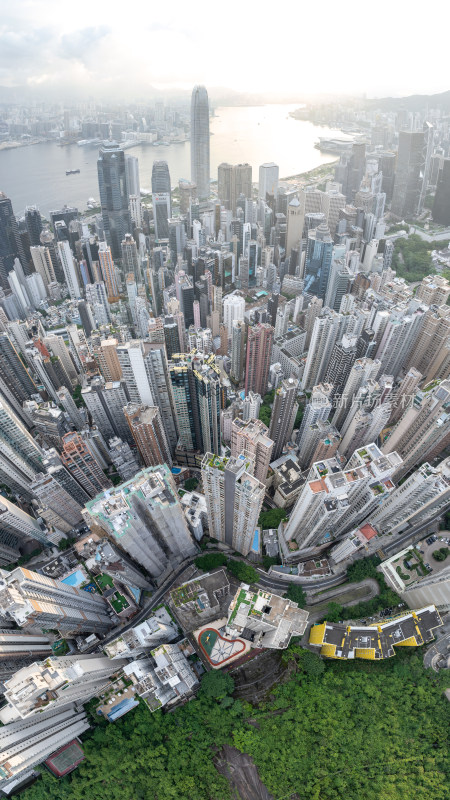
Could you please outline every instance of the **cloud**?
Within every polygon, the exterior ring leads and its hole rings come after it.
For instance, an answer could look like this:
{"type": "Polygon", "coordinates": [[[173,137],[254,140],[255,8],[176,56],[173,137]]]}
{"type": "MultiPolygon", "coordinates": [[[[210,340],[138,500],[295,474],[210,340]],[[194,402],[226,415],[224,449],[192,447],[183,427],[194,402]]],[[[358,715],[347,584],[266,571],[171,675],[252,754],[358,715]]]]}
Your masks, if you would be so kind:
{"type": "Polygon", "coordinates": [[[107,26],[96,26],[70,32],[61,36],[58,51],[58,55],[64,59],[77,59],[84,62],[87,56],[91,54],[93,48],[97,47],[111,32],[111,28],[107,26]]]}
{"type": "Polygon", "coordinates": [[[152,85],[164,91],[182,85],[203,84],[228,87],[243,92],[338,93],[364,92],[398,94],[413,87],[415,91],[438,91],[448,88],[446,24],[436,26],[435,20],[442,17],[439,0],[428,0],[426,17],[405,17],[403,6],[388,0],[378,0],[376,18],[390,20],[380,35],[369,12],[363,11],[359,0],[347,0],[345,15],[336,0],[322,0],[321,6],[290,2],[286,6],[286,13],[274,15],[272,0],[245,3],[240,0],[228,0],[225,6],[212,4],[210,0],[196,0],[188,9],[184,0],[149,5],[148,0],[136,0],[131,11],[108,0],[77,0],[76,5],[48,0],[20,0],[9,3],[0,18],[0,84],[9,87],[32,86],[43,95],[45,87],[51,87],[53,99],[80,99],[87,95],[106,98],[145,97],[152,85]]]}

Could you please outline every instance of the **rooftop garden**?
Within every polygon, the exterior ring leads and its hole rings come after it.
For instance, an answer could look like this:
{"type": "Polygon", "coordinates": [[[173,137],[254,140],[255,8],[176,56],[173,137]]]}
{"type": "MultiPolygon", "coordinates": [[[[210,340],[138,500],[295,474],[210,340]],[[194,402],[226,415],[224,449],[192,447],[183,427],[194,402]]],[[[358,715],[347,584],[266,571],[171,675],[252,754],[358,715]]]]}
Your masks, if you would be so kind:
{"type": "Polygon", "coordinates": [[[235,602],[234,608],[228,620],[228,625],[232,624],[237,614],[240,605],[243,603],[250,605],[250,601],[246,597],[247,592],[243,589],[241,589],[235,602]]]}
{"type": "Polygon", "coordinates": [[[124,610],[126,610],[129,606],[127,599],[117,590],[109,600],[115,612],[119,614],[124,610]]]}
{"type": "Polygon", "coordinates": [[[98,586],[102,592],[108,588],[113,588],[114,584],[112,579],[109,575],[105,573],[101,573],[100,575],[96,576],[95,581],[98,586]]]}

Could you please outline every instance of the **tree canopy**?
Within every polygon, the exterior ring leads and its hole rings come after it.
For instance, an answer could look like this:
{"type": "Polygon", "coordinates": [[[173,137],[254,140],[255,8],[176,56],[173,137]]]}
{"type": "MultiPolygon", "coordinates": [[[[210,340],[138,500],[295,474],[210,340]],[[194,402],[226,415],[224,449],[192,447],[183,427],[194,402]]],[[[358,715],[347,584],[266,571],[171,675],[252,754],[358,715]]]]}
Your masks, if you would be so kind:
{"type": "Polygon", "coordinates": [[[287,592],[284,596],[296,603],[303,608],[306,603],[306,595],[304,591],[300,585],[294,583],[290,583],[287,592]]]}
{"type": "Polygon", "coordinates": [[[258,525],[263,529],[278,528],[280,521],[287,519],[287,514],[285,509],[276,508],[274,509],[270,509],[266,511],[262,511],[259,516],[258,525]]]}
{"type": "Polygon", "coordinates": [[[144,703],[112,724],[102,724],[84,735],[83,745],[86,759],[75,771],[59,781],[43,769],[41,778],[21,796],[26,800],[208,800],[231,800],[229,783],[214,769],[214,753],[228,743],[253,759],[261,779],[274,797],[289,797],[295,793],[304,800],[381,800],[430,800],[448,800],[450,769],[448,757],[450,705],[442,693],[450,676],[424,670],[421,649],[401,648],[395,657],[382,662],[322,661],[316,654],[303,650],[295,643],[290,646],[290,676],[258,708],[204,688],[229,676],[204,677],[197,698],[171,713],[149,712],[144,703]]]}

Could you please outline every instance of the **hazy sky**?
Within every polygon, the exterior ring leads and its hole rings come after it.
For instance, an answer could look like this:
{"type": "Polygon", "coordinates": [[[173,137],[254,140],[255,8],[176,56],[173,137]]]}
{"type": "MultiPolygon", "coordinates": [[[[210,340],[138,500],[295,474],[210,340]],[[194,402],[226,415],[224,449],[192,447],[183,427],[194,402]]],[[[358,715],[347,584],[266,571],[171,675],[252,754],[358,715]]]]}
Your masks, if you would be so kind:
{"type": "Polygon", "coordinates": [[[78,95],[138,96],[151,84],[159,89],[189,88],[196,83],[248,92],[312,93],[317,92],[362,93],[378,95],[450,90],[447,43],[450,14],[446,0],[430,0],[418,9],[418,0],[377,0],[371,4],[356,0],[288,0],[284,2],[244,0],[148,0],[129,3],[101,0],[2,0],[0,23],[0,86],[29,86],[59,94],[69,88],[76,89],[78,95]]]}

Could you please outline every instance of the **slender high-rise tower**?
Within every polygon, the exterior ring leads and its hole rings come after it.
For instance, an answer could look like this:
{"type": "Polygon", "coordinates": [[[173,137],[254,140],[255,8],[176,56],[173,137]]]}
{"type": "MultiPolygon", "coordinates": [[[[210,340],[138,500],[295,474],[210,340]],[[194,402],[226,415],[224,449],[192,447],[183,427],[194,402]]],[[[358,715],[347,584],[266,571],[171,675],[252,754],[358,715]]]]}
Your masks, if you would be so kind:
{"type": "Polygon", "coordinates": [[[115,141],[102,145],[97,163],[100,198],[105,233],[107,242],[111,249],[112,258],[121,258],[121,243],[125,236],[131,229],[131,222],[128,204],[128,194],[125,163],[125,153],[115,141]]]}
{"type": "Polygon", "coordinates": [[[191,106],[191,179],[197,186],[199,199],[208,199],[210,192],[209,186],[210,176],[210,145],[209,122],[209,106],[207,90],[204,86],[195,86],[192,93],[191,106]]]}

